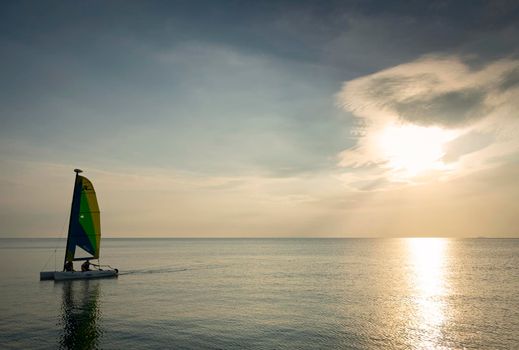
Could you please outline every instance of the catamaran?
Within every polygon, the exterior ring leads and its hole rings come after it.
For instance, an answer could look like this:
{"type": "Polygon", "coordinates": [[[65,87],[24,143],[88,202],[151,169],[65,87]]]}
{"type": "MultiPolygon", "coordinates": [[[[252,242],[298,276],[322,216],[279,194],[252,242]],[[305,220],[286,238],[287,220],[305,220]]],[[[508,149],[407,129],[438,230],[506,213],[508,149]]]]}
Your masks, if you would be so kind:
{"type": "Polygon", "coordinates": [[[95,270],[79,271],[75,271],[72,269],[66,270],[66,266],[72,267],[74,261],[99,260],[101,235],[100,224],[100,213],[94,188],[90,180],[83,176],[79,175],[83,171],[79,169],[73,169],[76,174],[75,180],[66,247],[63,271],[48,271],[40,272],[40,280],[62,280],[85,279],[112,277],[118,277],[118,270],[110,267],[103,269],[99,268],[95,270]],[[76,250],[77,246],[83,250],[82,254],[76,250]],[[81,255],[88,255],[78,257],[76,254],[81,255]]]}

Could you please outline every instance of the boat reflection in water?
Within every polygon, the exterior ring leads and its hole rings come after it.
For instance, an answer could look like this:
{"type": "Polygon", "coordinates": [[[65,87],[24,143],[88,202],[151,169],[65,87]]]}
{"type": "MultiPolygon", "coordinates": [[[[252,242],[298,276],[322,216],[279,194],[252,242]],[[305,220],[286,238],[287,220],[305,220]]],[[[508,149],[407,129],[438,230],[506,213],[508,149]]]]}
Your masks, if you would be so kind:
{"type": "Polygon", "coordinates": [[[100,310],[98,305],[99,287],[99,281],[93,280],[84,280],[82,281],[69,281],[63,282],[63,298],[61,322],[63,329],[59,341],[59,345],[61,349],[94,349],[99,347],[99,341],[102,334],[102,330],[99,324],[100,314],[100,310]]]}
{"type": "Polygon", "coordinates": [[[406,240],[407,246],[410,269],[408,275],[412,298],[415,310],[414,314],[415,318],[410,320],[409,335],[415,342],[416,348],[428,349],[440,347],[443,342],[442,335],[442,329],[446,324],[446,305],[445,300],[449,293],[449,289],[446,282],[445,274],[447,262],[446,258],[449,240],[440,238],[411,238],[406,240]]]}

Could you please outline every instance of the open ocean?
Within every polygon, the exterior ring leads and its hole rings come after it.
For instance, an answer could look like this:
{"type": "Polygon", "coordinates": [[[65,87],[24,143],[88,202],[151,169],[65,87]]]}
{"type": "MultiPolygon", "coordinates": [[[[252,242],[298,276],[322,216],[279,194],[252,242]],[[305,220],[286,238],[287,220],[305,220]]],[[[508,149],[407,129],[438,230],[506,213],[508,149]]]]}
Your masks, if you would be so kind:
{"type": "Polygon", "coordinates": [[[101,244],[102,263],[119,268],[121,275],[116,279],[65,282],[39,281],[39,273],[47,261],[47,270],[54,270],[53,250],[57,246],[56,266],[62,267],[64,242],[53,239],[0,239],[0,349],[160,349],[164,348],[185,349],[519,349],[519,239],[104,239],[101,244]]]}

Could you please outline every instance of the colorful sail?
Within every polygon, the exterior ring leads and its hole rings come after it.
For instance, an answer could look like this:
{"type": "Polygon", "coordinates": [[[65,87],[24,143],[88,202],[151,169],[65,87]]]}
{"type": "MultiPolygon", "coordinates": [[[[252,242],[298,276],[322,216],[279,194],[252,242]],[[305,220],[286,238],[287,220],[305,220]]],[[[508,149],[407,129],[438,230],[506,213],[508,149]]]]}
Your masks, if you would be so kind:
{"type": "Polygon", "coordinates": [[[69,227],[69,231],[67,240],[66,261],[92,259],[98,259],[100,247],[100,213],[94,188],[91,182],[87,178],[77,174],[74,189],[69,227]],[[79,247],[91,255],[86,257],[75,257],[76,247],[79,247]]]}

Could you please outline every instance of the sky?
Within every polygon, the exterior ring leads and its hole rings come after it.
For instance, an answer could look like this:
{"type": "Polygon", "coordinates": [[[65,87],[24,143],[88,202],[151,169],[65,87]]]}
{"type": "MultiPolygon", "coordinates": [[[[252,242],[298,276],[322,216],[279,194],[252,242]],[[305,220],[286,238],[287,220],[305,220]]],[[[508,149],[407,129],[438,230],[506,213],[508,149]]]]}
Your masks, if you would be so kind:
{"type": "Polygon", "coordinates": [[[0,237],[59,237],[66,232],[74,179],[73,168],[81,168],[97,189],[103,237],[398,237],[405,236],[490,237],[519,237],[519,3],[515,1],[91,1],[1,1],[0,11],[0,237]]]}

